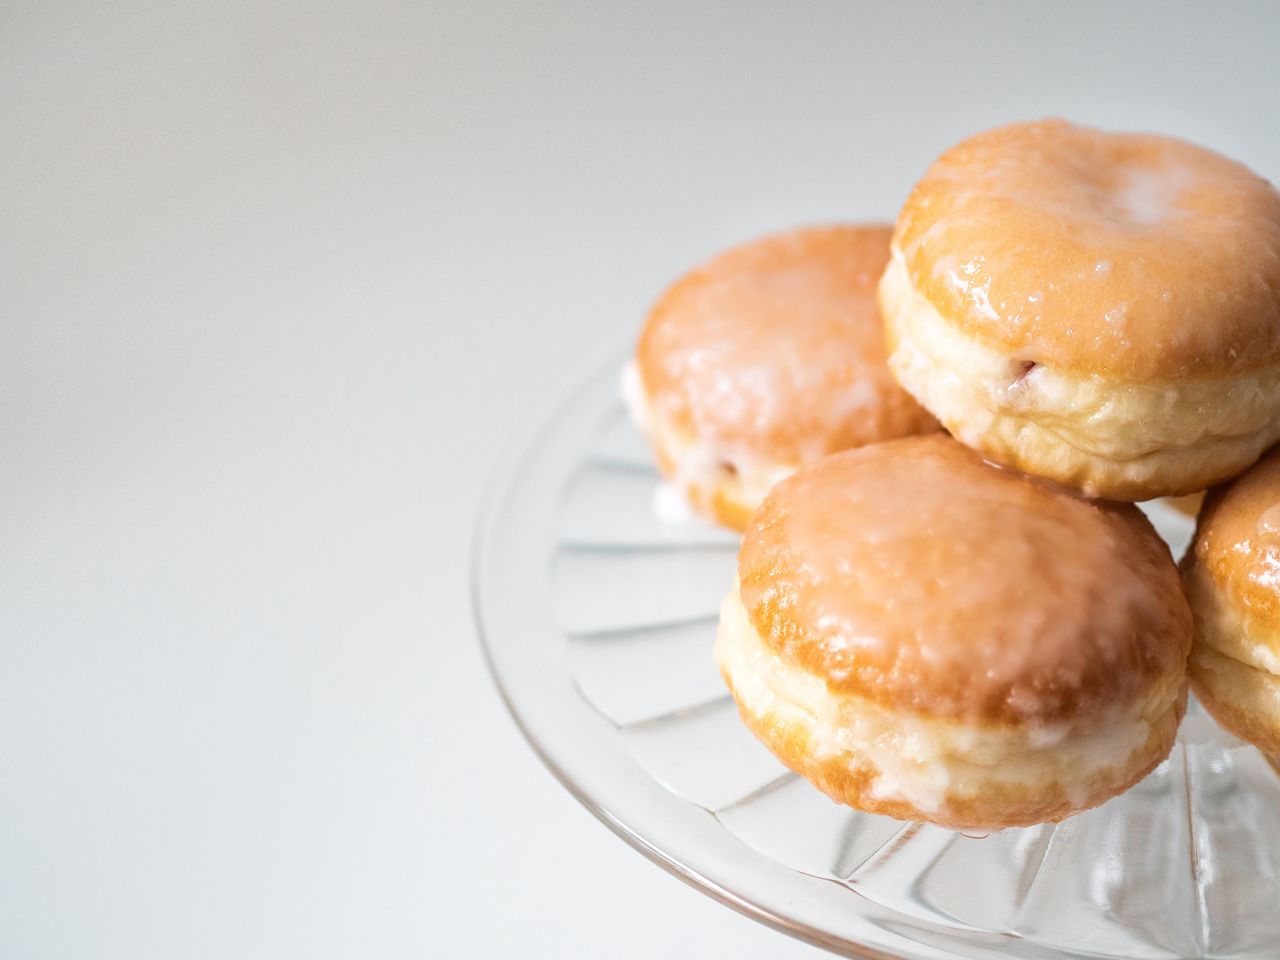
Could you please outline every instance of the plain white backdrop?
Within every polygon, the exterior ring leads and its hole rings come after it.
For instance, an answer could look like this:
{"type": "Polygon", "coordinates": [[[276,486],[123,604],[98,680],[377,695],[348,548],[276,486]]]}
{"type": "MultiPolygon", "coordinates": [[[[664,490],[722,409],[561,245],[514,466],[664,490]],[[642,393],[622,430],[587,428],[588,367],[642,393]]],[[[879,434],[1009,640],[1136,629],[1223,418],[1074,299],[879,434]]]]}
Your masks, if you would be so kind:
{"type": "Polygon", "coordinates": [[[0,7],[0,957],[14,958],[815,956],[817,952],[729,912],[662,873],[599,826],[538,765],[503,712],[479,657],[467,597],[470,528],[487,473],[527,409],[600,342],[635,326],[660,288],[702,256],[761,231],[811,221],[892,217],[912,182],[941,148],[986,125],[1044,115],[1187,135],[1279,177],[1280,7],[1269,3],[743,3],[5,2],[0,7]]]}

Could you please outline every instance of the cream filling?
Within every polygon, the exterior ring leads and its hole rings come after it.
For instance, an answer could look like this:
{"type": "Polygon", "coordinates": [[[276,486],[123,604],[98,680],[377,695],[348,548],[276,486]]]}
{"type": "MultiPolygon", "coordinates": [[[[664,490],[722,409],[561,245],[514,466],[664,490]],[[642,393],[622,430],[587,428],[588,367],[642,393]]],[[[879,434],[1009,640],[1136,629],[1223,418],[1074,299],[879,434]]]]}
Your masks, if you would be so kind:
{"type": "Polygon", "coordinates": [[[693,515],[689,502],[695,490],[711,492],[732,484],[735,500],[754,506],[758,505],[776,483],[795,472],[799,465],[782,465],[712,442],[696,438],[676,428],[662,417],[645,388],[636,363],[632,360],[623,368],[620,393],[632,421],[665,455],[674,466],[675,471],[654,493],[654,511],[663,522],[681,522],[693,515]]]}
{"type": "Polygon", "coordinates": [[[1130,479],[1138,480],[1169,468],[1168,460],[1195,446],[1215,448],[1214,456],[1238,455],[1245,465],[1280,436],[1280,365],[1223,378],[1149,383],[1131,383],[1063,372],[1041,363],[1027,370],[1036,355],[1008,356],[955,329],[914,287],[901,252],[895,248],[880,284],[880,302],[895,345],[888,362],[901,383],[965,443],[978,446],[993,434],[1012,446],[1022,445],[1024,432],[1038,433],[1075,451],[1076,459],[1129,462],[1130,479]]]}
{"type": "Polygon", "coordinates": [[[925,812],[938,812],[950,797],[980,796],[995,783],[1036,791],[1056,786],[1075,804],[1087,804],[1097,789],[1099,779],[1123,778],[1131,769],[1134,756],[1146,746],[1155,724],[1176,709],[1180,688],[1174,686],[1151,701],[1119,709],[1104,717],[1090,717],[1086,725],[982,726],[889,710],[855,694],[833,693],[822,679],[797,666],[787,664],[767,646],[751,624],[736,588],[723,601],[715,651],[721,669],[731,681],[739,705],[751,715],[771,718],[772,723],[806,729],[815,758],[848,757],[851,767],[866,765],[875,770],[874,797],[902,800],[925,812]]]}

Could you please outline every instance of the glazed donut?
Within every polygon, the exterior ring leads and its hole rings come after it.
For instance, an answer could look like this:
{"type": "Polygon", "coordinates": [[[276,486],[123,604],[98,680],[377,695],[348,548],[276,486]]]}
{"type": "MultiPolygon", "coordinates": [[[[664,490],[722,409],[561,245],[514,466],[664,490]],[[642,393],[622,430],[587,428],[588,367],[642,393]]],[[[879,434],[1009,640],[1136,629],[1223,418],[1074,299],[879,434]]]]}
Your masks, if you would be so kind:
{"type": "Polygon", "coordinates": [[[1182,563],[1183,581],[1195,620],[1195,639],[1189,669],[1192,688],[1205,708],[1226,728],[1271,756],[1280,758],[1280,512],[1280,451],[1279,447],[1234,482],[1210,492],[1200,513],[1195,538],[1182,563]]]}
{"type": "Polygon", "coordinates": [[[726,252],[683,277],[662,296],[649,314],[633,362],[624,375],[624,392],[634,419],[649,436],[662,472],[693,507],[727,525],[740,530],[774,482],[805,464],[834,451],[937,428],[936,422],[893,380],[886,367],[882,324],[876,307],[875,286],[889,255],[889,226],[834,226],[798,230],[764,238],[726,252]]]}
{"type": "Polygon", "coordinates": [[[1131,501],[1195,492],[1245,470],[1280,434],[1280,194],[1245,167],[1206,149],[1167,137],[1103,132],[1055,121],[1012,125],[975,136],[942,154],[917,185],[898,216],[891,259],[878,289],[893,370],[900,382],[958,438],[993,461],[1072,486],[1091,496],[1131,501]]]}
{"type": "Polygon", "coordinates": [[[1104,801],[1137,782],[1169,753],[1185,706],[1191,618],[1169,550],[1133,505],[1087,501],[1055,486],[983,462],[977,454],[940,433],[846,451],[804,468],[773,489],[745,532],[738,560],[738,582],[723,603],[716,643],[717,660],[747,726],[787,765],[834,799],[863,810],[960,829],[994,829],[1057,820],[1104,801]]]}

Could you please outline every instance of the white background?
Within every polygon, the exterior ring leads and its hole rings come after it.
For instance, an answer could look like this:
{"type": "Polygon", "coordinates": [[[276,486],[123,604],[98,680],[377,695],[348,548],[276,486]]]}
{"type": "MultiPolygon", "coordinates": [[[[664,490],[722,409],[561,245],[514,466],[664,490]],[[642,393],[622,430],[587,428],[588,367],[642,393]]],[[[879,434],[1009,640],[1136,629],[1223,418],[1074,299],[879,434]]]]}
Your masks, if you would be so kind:
{"type": "Polygon", "coordinates": [[[94,3],[0,2],[0,957],[11,958],[606,956],[786,957],[817,954],[706,900],[642,859],[591,819],[538,765],[501,709],[480,661],[466,597],[469,535],[482,483],[523,413],[599,342],[635,326],[661,287],[702,256],[766,229],[839,218],[889,218],[933,155],[968,132],[1003,121],[1047,115],[1184,134],[1280,176],[1278,10],[1274,4],[792,3],[94,3]]]}

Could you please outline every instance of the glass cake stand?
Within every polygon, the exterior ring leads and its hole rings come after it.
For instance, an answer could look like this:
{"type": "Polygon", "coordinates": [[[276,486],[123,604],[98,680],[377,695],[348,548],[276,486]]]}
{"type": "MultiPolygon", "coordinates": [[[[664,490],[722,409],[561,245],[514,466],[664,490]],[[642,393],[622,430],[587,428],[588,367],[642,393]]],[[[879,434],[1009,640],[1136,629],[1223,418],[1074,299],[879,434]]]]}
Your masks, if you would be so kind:
{"type": "MultiPolygon", "coordinates": [[[[490,668],[508,707],[533,748],[572,794],[635,849],[715,899],[780,930],[851,957],[938,960],[945,958],[1274,958],[1280,955],[1280,778],[1259,753],[1220,730],[1193,702],[1171,757],[1138,786],[1103,806],[1060,823],[975,836],[866,814],[835,804],[782,766],[741,725],[711,657],[719,601],[733,579],[737,538],[701,521],[674,526],[656,521],[651,503],[657,479],[647,447],[630,425],[617,395],[622,349],[600,356],[543,414],[499,470],[478,525],[473,574],[475,610],[490,668]]],[[[1192,532],[1188,518],[1156,503],[1147,512],[1179,556],[1192,532]]]]}

